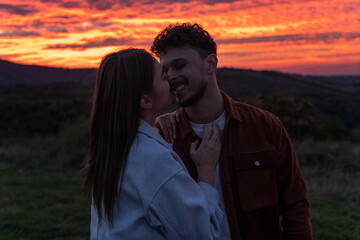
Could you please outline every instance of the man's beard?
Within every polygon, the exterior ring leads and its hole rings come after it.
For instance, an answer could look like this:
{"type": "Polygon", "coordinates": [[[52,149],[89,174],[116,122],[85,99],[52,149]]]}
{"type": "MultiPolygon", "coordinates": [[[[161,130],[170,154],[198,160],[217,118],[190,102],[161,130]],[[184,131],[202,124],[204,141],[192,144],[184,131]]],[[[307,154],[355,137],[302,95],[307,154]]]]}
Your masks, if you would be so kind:
{"type": "Polygon", "coordinates": [[[191,106],[197,103],[201,99],[204,94],[205,91],[207,87],[207,83],[206,81],[202,81],[202,83],[200,87],[197,90],[190,98],[183,102],[178,101],[178,105],[182,107],[186,107],[191,106]]]}

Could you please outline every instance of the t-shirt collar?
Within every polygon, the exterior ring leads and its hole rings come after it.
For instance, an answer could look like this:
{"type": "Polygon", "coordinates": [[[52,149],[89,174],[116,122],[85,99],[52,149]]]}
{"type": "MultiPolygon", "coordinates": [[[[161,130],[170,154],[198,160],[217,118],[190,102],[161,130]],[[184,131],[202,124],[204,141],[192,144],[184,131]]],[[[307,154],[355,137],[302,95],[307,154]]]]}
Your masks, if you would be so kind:
{"type": "MultiPolygon", "coordinates": [[[[240,113],[235,106],[236,102],[229,97],[226,93],[221,90],[219,91],[221,92],[224,102],[225,112],[226,114],[226,118],[225,123],[226,121],[227,123],[230,118],[240,122],[242,121],[241,115],[240,113]]],[[[186,113],[185,109],[183,108],[184,107],[180,108],[180,124],[179,122],[180,134],[181,140],[183,141],[188,134],[194,134],[193,130],[189,122],[189,118],[186,113]]]]}

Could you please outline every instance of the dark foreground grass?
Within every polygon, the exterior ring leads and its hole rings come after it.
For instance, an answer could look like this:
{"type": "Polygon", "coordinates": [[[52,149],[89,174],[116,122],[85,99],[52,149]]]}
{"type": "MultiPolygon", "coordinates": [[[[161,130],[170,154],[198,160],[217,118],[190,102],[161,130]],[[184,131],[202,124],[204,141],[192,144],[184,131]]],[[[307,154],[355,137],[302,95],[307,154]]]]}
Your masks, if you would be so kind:
{"type": "Polygon", "coordinates": [[[43,167],[30,167],[9,166],[5,167],[0,167],[0,240],[25,239],[89,239],[89,206],[83,197],[82,184],[82,179],[76,174],[74,170],[54,170],[43,167]]]}
{"type": "MultiPolygon", "coordinates": [[[[82,192],[82,178],[77,174],[75,170],[58,169],[56,170],[44,167],[1,166],[0,169],[0,240],[25,239],[89,239],[89,231],[90,211],[88,203],[84,200],[82,192]]],[[[311,203],[311,215],[315,240],[360,240],[360,205],[359,201],[349,201],[339,198],[311,193],[309,196],[311,203]]]]}
{"type": "Polygon", "coordinates": [[[360,240],[360,201],[354,201],[347,202],[349,201],[338,199],[333,198],[335,197],[310,195],[311,209],[311,220],[313,228],[313,235],[315,240],[360,240]]]}

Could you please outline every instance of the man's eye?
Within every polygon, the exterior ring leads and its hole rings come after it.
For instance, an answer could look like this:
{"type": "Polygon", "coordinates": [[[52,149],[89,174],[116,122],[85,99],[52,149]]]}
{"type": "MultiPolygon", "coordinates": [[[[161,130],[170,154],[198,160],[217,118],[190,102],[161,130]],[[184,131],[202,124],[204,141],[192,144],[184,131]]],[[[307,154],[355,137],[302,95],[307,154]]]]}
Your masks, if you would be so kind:
{"type": "Polygon", "coordinates": [[[179,70],[180,69],[181,69],[185,67],[186,63],[179,63],[181,64],[177,64],[176,63],[175,68],[179,70]]]}

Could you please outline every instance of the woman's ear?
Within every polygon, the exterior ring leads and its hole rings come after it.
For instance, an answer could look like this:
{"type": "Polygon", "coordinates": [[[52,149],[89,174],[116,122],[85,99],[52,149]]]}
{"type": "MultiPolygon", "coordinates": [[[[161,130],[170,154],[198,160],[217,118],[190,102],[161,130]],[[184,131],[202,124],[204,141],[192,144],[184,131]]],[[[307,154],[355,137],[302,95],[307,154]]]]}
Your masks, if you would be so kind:
{"type": "Polygon", "coordinates": [[[151,95],[147,94],[144,94],[141,99],[140,104],[140,109],[145,109],[143,110],[150,109],[152,108],[152,99],[151,95]]]}
{"type": "Polygon", "coordinates": [[[210,74],[214,73],[217,67],[218,60],[216,55],[214,54],[210,54],[209,56],[208,54],[207,61],[207,73],[210,74]]]}

